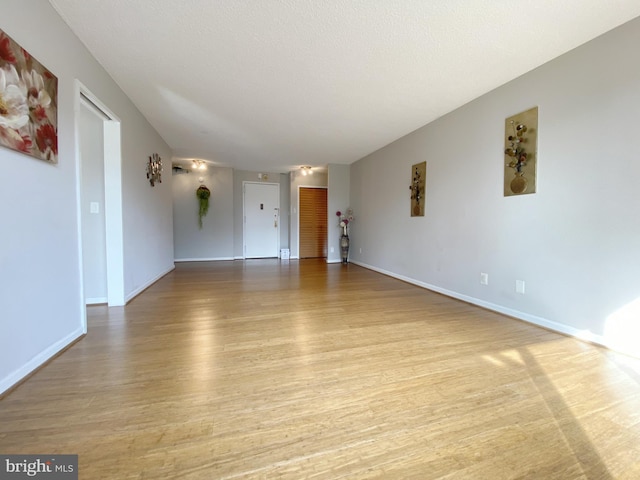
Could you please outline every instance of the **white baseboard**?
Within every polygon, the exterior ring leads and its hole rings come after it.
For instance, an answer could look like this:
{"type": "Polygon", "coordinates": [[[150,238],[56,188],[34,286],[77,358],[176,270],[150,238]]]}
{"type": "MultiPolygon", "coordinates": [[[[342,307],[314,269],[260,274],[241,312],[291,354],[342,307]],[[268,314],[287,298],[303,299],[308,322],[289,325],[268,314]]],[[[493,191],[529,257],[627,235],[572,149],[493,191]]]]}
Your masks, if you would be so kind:
{"type": "Polygon", "coordinates": [[[330,264],[341,263],[342,263],[341,259],[330,260],[328,259],[327,258],[326,263],[330,264]]]}
{"type": "Polygon", "coordinates": [[[219,261],[227,261],[239,259],[242,259],[242,257],[210,257],[212,258],[206,257],[208,258],[175,258],[174,261],[179,263],[182,262],[198,262],[219,261]]]}
{"type": "MultiPolygon", "coordinates": [[[[246,260],[245,257],[239,256],[235,257],[226,257],[204,258],[177,258],[173,260],[177,263],[184,262],[197,262],[220,261],[227,261],[242,260],[246,260]]],[[[298,259],[298,257],[291,257],[288,259],[284,259],[277,257],[268,257],[271,258],[277,258],[283,261],[298,259]]]]}
{"type": "Polygon", "coordinates": [[[141,293],[150,286],[169,273],[175,269],[175,265],[173,263],[169,268],[141,286],[140,286],[130,293],[125,297],[125,304],[132,300],[134,298],[141,293]]]}
{"type": "Polygon", "coordinates": [[[571,336],[580,340],[596,344],[624,354],[635,357],[640,357],[638,352],[619,348],[617,345],[613,345],[604,337],[586,330],[581,330],[574,327],[499,305],[452,291],[385,270],[362,262],[354,261],[352,263],[377,272],[444,295],[500,313],[553,331],[571,336]]]}
{"type": "Polygon", "coordinates": [[[85,304],[87,305],[106,304],[108,301],[107,297],[95,297],[91,298],[86,298],[85,300],[85,304]]]}
{"type": "Polygon", "coordinates": [[[61,351],[79,338],[84,334],[83,329],[80,325],[78,328],[34,357],[28,362],[15,371],[11,373],[0,381],[0,395],[18,383],[61,351]]]}

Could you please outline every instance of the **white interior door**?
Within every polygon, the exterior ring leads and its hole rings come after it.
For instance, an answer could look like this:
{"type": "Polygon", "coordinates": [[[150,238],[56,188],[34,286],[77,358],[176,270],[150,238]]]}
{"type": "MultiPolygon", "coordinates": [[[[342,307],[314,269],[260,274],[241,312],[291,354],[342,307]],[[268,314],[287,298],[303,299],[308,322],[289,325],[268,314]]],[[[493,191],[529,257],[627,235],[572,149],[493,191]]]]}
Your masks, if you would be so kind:
{"type": "Polygon", "coordinates": [[[253,183],[247,181],[244,185],[244,258],[263,258],[278,257],[280,212],[279,203],[279,184],[253,183]]]}

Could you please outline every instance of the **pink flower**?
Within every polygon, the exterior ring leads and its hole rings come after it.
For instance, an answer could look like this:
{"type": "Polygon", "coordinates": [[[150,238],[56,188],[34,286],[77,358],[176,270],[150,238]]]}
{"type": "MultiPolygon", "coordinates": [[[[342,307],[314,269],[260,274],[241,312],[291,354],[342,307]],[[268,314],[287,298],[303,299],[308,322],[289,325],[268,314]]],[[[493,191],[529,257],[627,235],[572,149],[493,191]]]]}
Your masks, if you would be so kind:
{"type": "Polygon", "coordinates": [[[21,48],[25,61],[26,62],[28,63],[31,59],[31,56],[28,51],[23,48],[21,48]]]}
{"type": "Polygon", "coordinates": [[[36,136],[36,143],[39,149],[45,156],[46,160],[52,160],[54,155],[57,155],[57,134],[55,128],[50,124],[46,124],[37,129],[36,136]]]}
{"type": "Polygon", "coordinates": [[[45,109],[42,105],[37,105],[37,106],[33,108],[33,112],[32,113],[33,115],[36,119],[38,123],[40,123],[47,119],[47,113],[45,109]]]}
{"type": "Polygon", "coordinates": [[[51,105],[51,98],[45,88],[43,77],[37,71],[33,70],[30,72],[23,70],[21,76],[22,76],[22,80],[27,89],[27,98],[29,106],[32,111],[38,107],[47,108],[51,105]]]}
{"type": "Polygon", "coordinates": [[[20,79],[14,66],[8,64],[5,68],[0,68],[0,127],[19,129],[25,126],[29,122],[27,98],[27,90],[24,84],[20,79]]]}
{"type": "Polygon", "coordinates": [[[352,209],[348,208],[345,213],[340,212],[342,211],[337,211],[336,214],[339,218],[338,226],[343,229],[343,235],[348,235],[347,227],[350,222],[353,222],[354,218],[352,209]]]}
{"type": "Polygon", "coordinates": [[[11,42],[9,38],[3,34],[0,34],[0,59],[1,59],[9,63],[16,64],[16,59],[11,50],[11,46],[10,42],[11,42]]]}
{"type": "Polygon", "coordinates": [[[32,141],[29,135],[23,135],[18,131],[14,129],[8,128],[0,128],[0,139],[2,140],[2,144],[10,148],[26,153],[30,154],[32,146],[32,141]]]}

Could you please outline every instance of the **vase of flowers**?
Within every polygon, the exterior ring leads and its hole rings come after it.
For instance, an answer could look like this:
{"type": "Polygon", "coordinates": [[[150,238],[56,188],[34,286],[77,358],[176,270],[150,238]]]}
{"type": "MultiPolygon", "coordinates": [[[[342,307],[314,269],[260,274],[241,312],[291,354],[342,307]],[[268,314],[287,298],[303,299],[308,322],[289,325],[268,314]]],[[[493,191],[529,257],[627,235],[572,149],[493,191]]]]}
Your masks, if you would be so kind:
{"type": "Polygon", "coordinates": [[[337,211],[336,214],[339,218],[339,222],[338,226],[342,229],[340,240],[340,244],[342,263],[346,264],[348,262],[349,244],[348,227],[349,224],[354,221],[353,212],[351,208],[347,208],[346,212],[337,211]]]}

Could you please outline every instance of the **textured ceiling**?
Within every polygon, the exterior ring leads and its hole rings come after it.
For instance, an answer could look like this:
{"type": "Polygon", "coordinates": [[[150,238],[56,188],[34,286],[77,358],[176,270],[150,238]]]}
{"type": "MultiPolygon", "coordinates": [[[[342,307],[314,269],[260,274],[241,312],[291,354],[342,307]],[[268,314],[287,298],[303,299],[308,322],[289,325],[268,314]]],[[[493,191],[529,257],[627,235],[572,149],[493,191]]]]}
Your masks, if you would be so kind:
{"type": "Polygon", "coordinates": [[[303,164],[351,163],[429,122],[565,52],[625,22],[640,15],[640,0],[174,0],[49,0],[53,6],[179,157],[201,159],[246,170],[284,172],[303,164]]]}

